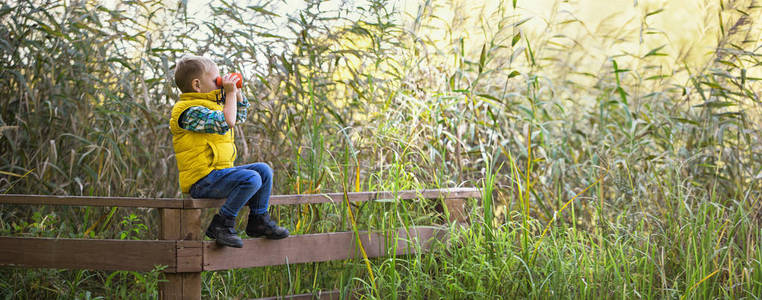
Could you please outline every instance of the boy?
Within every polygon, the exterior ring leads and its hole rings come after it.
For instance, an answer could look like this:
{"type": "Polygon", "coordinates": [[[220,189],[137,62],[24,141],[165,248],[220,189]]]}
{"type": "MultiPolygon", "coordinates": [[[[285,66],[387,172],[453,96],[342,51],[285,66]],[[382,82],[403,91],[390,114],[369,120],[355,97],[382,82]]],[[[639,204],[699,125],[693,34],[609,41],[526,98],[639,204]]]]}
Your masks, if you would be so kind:
{"type": "Polygon", "coordinates": [[[183,193],[188,193],[195,198],[228,198],[207,228],[206,234],[220,245],[241,248],[244,244],[234,229],[235,219],[240,209],[248,203],[250,211],[246,232],[248,236],[255,237],[263,236],[269,239],[281,239],[289,236],[289,231],[271,220],[267,211],[272,183],[272,170],[266,163],[257,163],[235,167],[233,164],[237,154],[234,142],[234,124],[245,120],[248,103],[236,86],[239,78],[229,74],[222,77],[222,89],[216,85],[219,71],[215,63],[209,58],[196,56],[186,56],[178,60],[175,71],[175,82],[182,93],[171,111],[170,128],[173,138],[173,144],[179,171],[179,183],[183,193]]]}

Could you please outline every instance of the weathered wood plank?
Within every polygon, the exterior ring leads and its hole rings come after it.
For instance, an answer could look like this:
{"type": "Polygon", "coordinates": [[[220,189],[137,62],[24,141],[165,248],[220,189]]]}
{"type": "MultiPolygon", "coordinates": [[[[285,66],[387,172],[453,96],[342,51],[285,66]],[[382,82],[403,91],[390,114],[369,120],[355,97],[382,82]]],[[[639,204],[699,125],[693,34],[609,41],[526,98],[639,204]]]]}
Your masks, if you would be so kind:
{"type": "Polygon", "coordinates": [[[127,197],[105,197],[83,196],[71,196],[41,195],[6,194],[8,195],[0,195],[0,204],[14,204],[37,205],[57,205],[80,206],[136,207],[153,208],[181,208],[185,199],[173,198],[149,198],[127,197]]]}
{"type": "Polygon", "coordinates": [[[177,241],[177,267],[176,272],[202,272],[203,256],[202,258],[203,250],[203,245],[201,241],[177,241]]]}
{"type": "MultiPolygon", "coordinates": [[[[159,213],[160,217],[160,222],[159,239],[164,240],[171,240],[177,248],[177,240],[181,238],[182,209],[160,209],[159,213]]],[[[171,269],[167,268],[164,274],[164,280],[158,283],[159,295],[159,299],[168,300],[182,299],[183,295],[183,275],[176,273],[177,256],[174,256],[175,268],[171,269]]]]}
{"type": "MultiPolygon", "coordinates": [[[[452,188],[449,189],[409,190],[396,192],[398,193],[381,191],[377,192],[352,192],[347,194],[349,201],[356,202],[360,202],[373,201],[387,199],[394,199],[396,194],[400,200],[406,200],[422,198],[427,199],[448,199],[481,198],[481,192],[476,188],[452,188]]],[[[286,205],[305,204],[328,203],[340,203],[344,201],[344,193],[326,193],[324,194],[305,194],[283,195],[273,195],[270,199],[270,205],[286,205]]],[[[224,203],[225,199],[185,199],[185,207],[198,208],[215,208],[219,207],[224,203]]]]}
{"type": "Polygon", "coordinates": [[[467,215],[465,207],[465,199],[445,199],[444,202],[449,214],[449,222],[453,222],[455,221],[459,223],[467,223],[467,215]]]}
{"type": "Polygon", "coordinates": [[[182,209],[160,209],[159,211],[160,221],[159,240],[179,240],[181,236],[181,223],[182,209]]]}
{"type": "MultiPolygon", "coordinates": [[[[269,240],[261,238],[253,239],[244,239],[244,248],[234,248],[217,246],[213,241],[204,241],[204,271],[266,266],[347,259],[348,258],[363,257],[356,245],[356,240],[353,232],[333,232],[320,234],[295,235],[282,240],[269,240]]],[[[447,233],[445,228],[422,226],[410,228],[410,234],[406,233],[404,229],[400,229],[395,233],[398,237],[396,255],[409,254],[417,251],[414,243],[418,243],[424,251],[429,249],[434,238],[442,238],[447,233]]],[[[387,238],[390,246],[394,245],[393,233],[388,234],[364,231],[359,234],[368,257],[379,257],[387,254],[387,238]]]]}
{"type": "Polygon", "coordinates": [[[201,231],[201,209],[184,209],[182,216],[182,225],[179,230],[181,230],[179,240],[202,240],[201,231]]]}
{"type": "Polygon", "coordinates": [[[150,271],[157,265],[167,265],[169,269],[175,269],[175,241],[101,240],[79,239],[30,238],[0,237],[0,265],[7,266],[78,269],[115,270],[144,271],[150,271]]]}
{"type": "MultiPolygon", "coordinates": [[[[226,199],[161,198],[115,197],[77,196],[38,195],[9,194],[0,196],[0,204],[49,205],[127,207],[162,208],[219,208],[226,199]]],[[[481,192],[475,188],[451,188],[448,189],[408,190],[396,192],[354,192],[348,193],[349,201],[356,202],[374,201],[385,199],[394,199],[396,194],[401,200],[418,199],[416,198],[435,199],[442,198],[447,199],[470,198],[481,198],[481,192]]],[[[270,205],[288,205],[318,203],[339,203],[343,201],[344,193],[326,193],[319,194],[273,195],[270,200],[270,205]]]]}
{"type": "Polygon", "coordinates": [[[159,283],[159,299],[201,299],[201,270],[203,259],[203,255],[200,231],[200,209],[160,209],[161,222],[160,239],[171,240],[175,243],[176,256],[174,257],[176,265],[173,269],[167,268],[165,275],[165,281],[159,283]]]}
{"type": "MultiPolygon", "coordinates": [[[[279,296],[259,298],[253,300],[313,300],[317,299],[322,300],[341,300],[341,295],[340,291],[336,290],[332,290],[330,291],[323,291],[316,294],[299,294],[283,296],[279,296]]],[[[346,296],[349,299],[358,299],[352,293],[346,296]]]]}
{"type": "MultiPolygon", "coordinates": [[[[177,245],[178,252],[177,257],[177,272],[202,272],[201,271],[203,259],[201,228],[201,209],[184,209],[182,212],[182,217],[180,229],[180,239],[177,245]]],[[[198,278],[200,281],[200,273],[198,278]]]]}

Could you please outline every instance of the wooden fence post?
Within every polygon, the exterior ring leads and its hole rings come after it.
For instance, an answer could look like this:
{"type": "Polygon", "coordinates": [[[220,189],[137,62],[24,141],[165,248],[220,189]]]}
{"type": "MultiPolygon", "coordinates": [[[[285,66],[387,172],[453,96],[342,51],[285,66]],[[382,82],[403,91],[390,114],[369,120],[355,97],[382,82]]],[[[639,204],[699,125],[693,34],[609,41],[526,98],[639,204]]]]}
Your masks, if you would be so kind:
{"type": "Polygon", "coordinates": [[[176,249],[176,269],[166,270],[164,274],[167,281],[159,283],[159,299],[201,299],[201,269],[203,265],[200,221],[201,209],[160,209],[161,226],[160,239],[165,240],[177,240],[176,249]]]}
{"type": "Polygon", "coordinates": [[[446,206],[449,213],[449,222],[451,223],[455,221],[460,224],[467,223],[467,216],[465,208],[465,199],[461,198],[455,198],[453,199],[445,199],[444,201],[446,206]]]}

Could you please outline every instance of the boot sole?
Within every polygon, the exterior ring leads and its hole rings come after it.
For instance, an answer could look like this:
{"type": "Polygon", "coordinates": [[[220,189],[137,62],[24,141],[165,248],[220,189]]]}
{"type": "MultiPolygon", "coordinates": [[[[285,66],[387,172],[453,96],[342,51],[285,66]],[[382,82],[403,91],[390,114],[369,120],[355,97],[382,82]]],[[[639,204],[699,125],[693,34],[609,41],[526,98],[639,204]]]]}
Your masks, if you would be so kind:
{"type": "Polygon", "coordinates": [[[280,236],[269,236],[262,234],[256,235],[252,235],[248,233],[246,235],[252,238],[258,238],[263,237],[267,239],[273,240],[277,240],[286,238],[287,237],[291,235],[280,236]]]}
{"type": "Polygon", "coordinates": [[[227,244],[223,242],[216,238],[213,234],[208,231],[205,232],[205,233],[207,237],[208,237],[215,240],[216,244],[222,246],[226,246],[236,248],[242,248],[243,246],[244,245],[232,244],[227,244]]]}
{"type": "Polygon", "coordinates": [[[217,239],[218,240],[215,240],[217,245],[224,246],[226,246],[234,248],[242,248],[243,246],[244,245],[230,244],[226,244],[217,239]]]}

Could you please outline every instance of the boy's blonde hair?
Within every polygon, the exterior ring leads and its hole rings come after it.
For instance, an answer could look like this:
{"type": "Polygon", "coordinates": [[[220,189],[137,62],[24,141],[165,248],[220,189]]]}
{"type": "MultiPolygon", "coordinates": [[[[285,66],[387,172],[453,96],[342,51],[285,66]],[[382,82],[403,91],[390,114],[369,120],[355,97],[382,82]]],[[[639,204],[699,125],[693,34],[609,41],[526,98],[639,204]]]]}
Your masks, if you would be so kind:
{"type": "Polygon", "coordinates": [[[175,73],[175,82],[178,87],[183,93],[188,92],[193,92],[192,83],[193,79],[200,78],[205,72],[209,72],[216,64],[210,59],[206,57],[200,56],[186,55],[179,60],[176,64],[175,73]]]}

